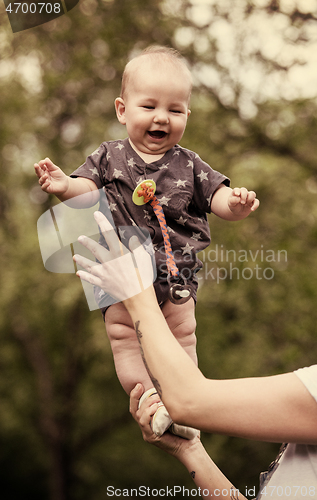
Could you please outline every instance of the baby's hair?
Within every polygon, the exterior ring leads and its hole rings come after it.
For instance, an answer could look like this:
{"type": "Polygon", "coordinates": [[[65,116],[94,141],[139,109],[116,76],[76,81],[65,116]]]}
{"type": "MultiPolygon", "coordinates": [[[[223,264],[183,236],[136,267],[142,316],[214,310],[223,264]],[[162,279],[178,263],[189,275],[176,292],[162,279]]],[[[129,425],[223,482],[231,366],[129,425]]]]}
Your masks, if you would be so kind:
{"type": "Polygon", "coordinates": [[[161,54],[166,56],[170,58],[171,60],[184,61],[182,56],[180,52],[177,50],[173,48],[165,46],[155,45],[151,45],[143,50],[139,55],[140,56],[148,54],[161,54]]]}
{"type": "Polygon", "coordinates": [[[189,70],[183,57],[180,52],[173,48],[165,46],[155,45],[151,45],[145,49],[139,54],[126,64],[122,77],[121,92],[121,97],[124,98],[131,76],[134,64],[134,61],[145,56],[149,56],[153,59],[159,60],[173,64],[176,67],[188,73],[188,77],[190,82],[190,92],[191,90],[191,75],[189,70]]]}

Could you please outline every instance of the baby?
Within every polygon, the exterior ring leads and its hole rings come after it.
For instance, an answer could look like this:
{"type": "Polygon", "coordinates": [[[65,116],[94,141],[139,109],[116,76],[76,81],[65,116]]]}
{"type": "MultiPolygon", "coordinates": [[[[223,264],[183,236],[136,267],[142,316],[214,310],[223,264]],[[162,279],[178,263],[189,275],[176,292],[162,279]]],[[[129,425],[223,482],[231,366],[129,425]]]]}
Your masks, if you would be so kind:
{"type": "MultiPolygon", "coordinates": [[[[178,52],[165,47],[154,46],[147,49],[128,63],[123,73],[121,95],[115,101],[116,114],[120,123],[126,126],[128,138],[102,143],[71,176],[66,176],[48,157],[34,166],[42,189],[48,193],[53,193],[62,201],[88,192],[93,205],[99,199],[99,189],[104,189],[116,226],[132,226],[145,227],[150,233],[155,253],[157,269],[157,278],[154,285],[158,301],[171,331],[191,358],[196,364],[195,308],[197,285],[196,273],[203,266],[195,255],[210,244],[209,226],[206,214],[211,212],[226,220],[236,221],[246,217],[260,205],[255,193],[244,188],[230,189],[230,180],[201,160],[197,154],[178,145],[183,135],[190,112],[189,107],[192,84],[190,72],[178,52]],[[132,199],[136,186],[148,179],[155,181],[156,187],[155,195],[164,211],[170,243],[179,275],[180,290],[186,289],[188,301],[172,300],[170,279],[161,227],[151,204],[136,205],[132,199]]],[[[117,375],[125,391],[129,394],[139,381],[144,385],[146,398],[154,393],[153,383],[141,357],[138,342],[130,316],[122,303],[111,304],[109,297],[100,290],[95,290],[95,296],[103,315],[114,358],[117,375]]],[[[169,428],[183,437],[191,438],[196,433],[191,429],[173,424],[163,404],[152,419],[152,428],[159,436],[169,428]]]]}

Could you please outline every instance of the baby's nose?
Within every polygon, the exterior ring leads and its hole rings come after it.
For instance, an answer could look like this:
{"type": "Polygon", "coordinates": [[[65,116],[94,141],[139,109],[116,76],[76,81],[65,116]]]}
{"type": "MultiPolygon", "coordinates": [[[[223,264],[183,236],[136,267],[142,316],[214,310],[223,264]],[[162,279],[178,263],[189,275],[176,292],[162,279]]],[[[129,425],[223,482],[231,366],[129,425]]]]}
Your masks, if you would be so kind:
{"type": "Polygon", "coordinates": [[[154,122],[157,123],[169,123],[168,113],[163,110],[157,110],[157,112],[154,118],[154,122]]]}

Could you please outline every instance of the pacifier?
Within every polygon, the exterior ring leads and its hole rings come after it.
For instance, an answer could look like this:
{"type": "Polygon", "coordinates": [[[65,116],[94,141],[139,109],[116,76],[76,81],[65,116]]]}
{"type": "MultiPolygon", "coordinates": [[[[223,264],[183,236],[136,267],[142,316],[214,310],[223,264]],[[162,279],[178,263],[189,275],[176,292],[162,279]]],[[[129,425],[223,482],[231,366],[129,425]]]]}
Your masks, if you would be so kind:
{"type": "Polygon", "coordinates": [[[187,282],[186,278],[182,277],[184,284],[180,284],[179,281],[173,284],[171,275],[169,274],[167,278],[167,279],[169,286],[169,298],[172,303],[181,305],[185,303],[190,299],[192,295],[192,290],[191,288],[188,284],[187,286],[187,282]]]}
{"type": "Polygon", "coordinates": [[[150,179],[146,179],[146,180],[140,182],[135,189],[132,196],[132,200],[135,204],[140,206],[145,204],[149,202],[149,201],[153,199],[156,189],[156,185],[154,181],[150,179]]]}

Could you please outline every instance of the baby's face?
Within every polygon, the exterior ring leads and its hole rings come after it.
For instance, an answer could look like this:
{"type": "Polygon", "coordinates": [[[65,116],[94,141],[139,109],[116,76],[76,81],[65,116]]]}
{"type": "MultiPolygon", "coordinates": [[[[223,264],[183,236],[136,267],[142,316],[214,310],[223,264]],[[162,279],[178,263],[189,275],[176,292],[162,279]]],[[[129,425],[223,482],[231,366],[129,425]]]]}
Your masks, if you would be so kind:
{"type": "Polygon", "coordinates": [[[183,135],[190,112],[188,108],[191,84],[189,76],[185,70],[181,70],[171,64],[153,64],[153,60],[141,64],[134,71],[130,78],[129,84],[123,100],[124,110],[120,122],[126,125],[129,138],[137,152],[153,155],[162,155],[180,141],[183,135]]]}

